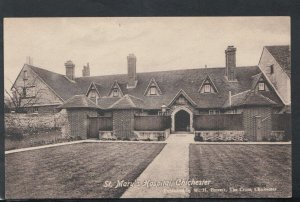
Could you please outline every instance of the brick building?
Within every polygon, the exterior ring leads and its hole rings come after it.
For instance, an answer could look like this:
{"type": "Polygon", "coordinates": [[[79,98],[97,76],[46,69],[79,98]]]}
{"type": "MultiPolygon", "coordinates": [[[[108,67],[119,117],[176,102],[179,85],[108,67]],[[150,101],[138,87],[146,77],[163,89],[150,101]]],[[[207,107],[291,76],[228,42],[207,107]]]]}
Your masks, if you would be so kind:
{"type": "MultiPolygon", "coordinates": [[[[281,137],[287,134],[283,127],[273,131],[274,120],[273,115],[283,112],[284,108],[289,104],[286,100],[288,95],[283,96],[264,71],[264,53],[258,66],[236,67],[236,48],[229,45],[225,52],[225,67],[189,69],[141,73],[137,73],[137,58],[131,53],[127,58],[127,74],[100,76],[89,76],[89,65],[83,67],[83,77],[75,77],[75,66],[72,61],[65,62],[66,75],[59,74],[40,68],[25,64],[16,80],[14,87],[17,88],[25,84],[36,90],[42,88],[44,92],[34,106],[37,111],[44,108],[50,110],[67,109],[71,126],[71,135],[87,138],[152,139],[158,139],[163,135],[165,139],[168,134],[182,131],[199,134],[205,139],[214,138],[225,139],[229,137],[235,140],[240,138],[252,141],[270,140],[271,136],[281,137]]],[[[291,82],[283,77],[279,79],[285,79],[285,83],[291,82]]]]}

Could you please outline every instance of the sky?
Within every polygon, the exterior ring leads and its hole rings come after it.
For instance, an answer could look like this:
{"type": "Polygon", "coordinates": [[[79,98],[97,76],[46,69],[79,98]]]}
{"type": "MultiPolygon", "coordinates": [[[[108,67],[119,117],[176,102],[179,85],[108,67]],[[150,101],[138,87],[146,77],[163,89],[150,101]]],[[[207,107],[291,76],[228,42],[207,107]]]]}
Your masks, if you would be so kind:
{"type": "Polygon", "coordinates": [[[75,65],[75,76],[81,76],[83,66],[89,61],[91,76],[127,73],[127,56],[130,52],[137,56],[137,72],[160,71],[166,70],[185,69],[211,67],[225,67],[225,50],[227,46],[234,45],[237,49],[237,66],[249,66],[258,64],[263,47],[269,45],[290,45],[290,17],[137,17],[100,17],[96,18],[4,18],[4,85],[6,89],[10,88],[24,64],[28,55],[33,59],[33,65],[65,75],[64,63],[68,60],[72,60],[75,65]]]}

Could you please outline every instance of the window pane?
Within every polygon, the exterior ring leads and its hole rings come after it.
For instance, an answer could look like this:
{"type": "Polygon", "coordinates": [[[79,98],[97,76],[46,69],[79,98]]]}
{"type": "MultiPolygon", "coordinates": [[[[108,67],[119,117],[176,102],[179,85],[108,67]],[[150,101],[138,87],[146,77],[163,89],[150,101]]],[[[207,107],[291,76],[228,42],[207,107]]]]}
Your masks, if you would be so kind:
{"type": "Polygon", "coordinates": [[[155,87],[151,87],[150,90],[150,95],[155,95],[156,93],[156,88],[155,87]]]}
{"type": "Polygon", "coordinates": [[[258,85],[259,90],[263,91],[264,89],[265,91],[265,84],[263,83],[259,83],[259,87],[258,85]]]}
{"type": "Polygon", "coordinates": [[[204,88],[204,92],[209,93],[207,92],[211,92],[211,86],[209,85],[205,85],[204,88]]]}

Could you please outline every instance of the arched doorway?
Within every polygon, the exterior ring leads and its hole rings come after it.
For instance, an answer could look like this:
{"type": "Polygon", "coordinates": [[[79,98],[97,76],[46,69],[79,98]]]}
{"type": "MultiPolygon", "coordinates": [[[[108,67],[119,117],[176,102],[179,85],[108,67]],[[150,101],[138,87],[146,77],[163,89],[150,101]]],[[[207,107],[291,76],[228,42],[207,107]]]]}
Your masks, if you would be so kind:
{"type": "Polygon", "coordinates": [[[172,111],[171,116],[172,123],[171,128],[171,132],[181,131],[192,132],[194,131],[193,126],[193,113],[188,107],[182,106],[178,106],[172,111]]]}
{"type": "Polygon", "coordinates": [[[184,110],[182,110],[178,111],[175,115],[175,131],[190,131],[190,114],[184,110]]]}

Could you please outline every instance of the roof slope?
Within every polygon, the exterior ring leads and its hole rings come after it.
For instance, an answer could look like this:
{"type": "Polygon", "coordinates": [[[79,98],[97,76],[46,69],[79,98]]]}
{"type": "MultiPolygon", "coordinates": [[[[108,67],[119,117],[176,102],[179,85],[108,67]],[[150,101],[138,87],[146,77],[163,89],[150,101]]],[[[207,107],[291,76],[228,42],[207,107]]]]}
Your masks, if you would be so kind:
{"type": "Polygon", "coordinates": [[[64,100],[66,100],[71,97],[75,95],[83,94],[87,91],[86,87],[84,91],[80,88],[82,87],[76,83],[71,82],[68,78],[61,74],[55,73],[38,67],[30,66],[32,65],[27,65],[49,86],[64,100]]]}
{"type": "MultiPolygon", "coordinates": [[[[236,67],[236,74],[237,82],[230,82],[224,75],[225,69],[224,67],[214,68],[206,68],[190,69],[163,71],[153,72],[137,73],[138,82],[136,88],[126,89],[128,79],[127,74],[110,75],[100,76],[81,77],[77,78],[73,81],[68,80],[64,75],[55,73],[39,68],[30,66],[53,90],[65,100],[75,95],[85,94],[92,82],[96,83],[100,94],[102,96],[98,101],[98,106],[104,109],[108,108],[121,98],[110,97],[109,99],[108,95],[115,81],[116,81],[124,94],[129,94],[130,100],[135,102],[135,98],[143,101],[142,105],[144,109],[160,109],[162,105],[168,105],[182,89],[190,99],[194,101],[197,108],[219,108],[223,106],[228,97],[228,92],[231,91],[233,95],[250,89],[253,84],[253,76],[258,74],[262,71],[256,66],[242,67],[236,67]],[[218,91],[217,93],[206,94],[197,92],[201,85],[208,76],[211,79],[218,91]],[[154,79],[160,88],[162,94],[158,96],[146,96],[144,93],[152,78],[154,79]]],[[[137,107],[140,104],[135,103],[137,107]]]]}
{"type": "Polygon", "coordinates": [[[98,106],[87,97],[84,95],[75,95],[69,99],[63,104],[58,107],[59,108],[63,109],[72,108],[99,108],[98,106]]]}
{"type": "Polygon", "coordinates": [[[283,46],[265,46],[265,47],[275,59],[281,67],[287,74],[290,78],[291,76],[291,55],[290,46],[286,45],[281,45],[283,46]]]}
{"type": "Polygon", "coordinates": [[[224,107],[229,107],[246,106],[252,106],[263,105],[261,106],[268,105],[273,105],[278,104],[272,100],[253,90],[248,90],[243,92],[242,92],[235,95],[231,96],[231,105],[228,98],[228,100],[224,105],[224,107]]]}
{"type": "Polygon", "coordinates": [[[116,102],[109,107],[111,109],[130,109],[143,108],[143,101],[140,99],[130,95],[126,95],[122,97],[116,102]]]}

